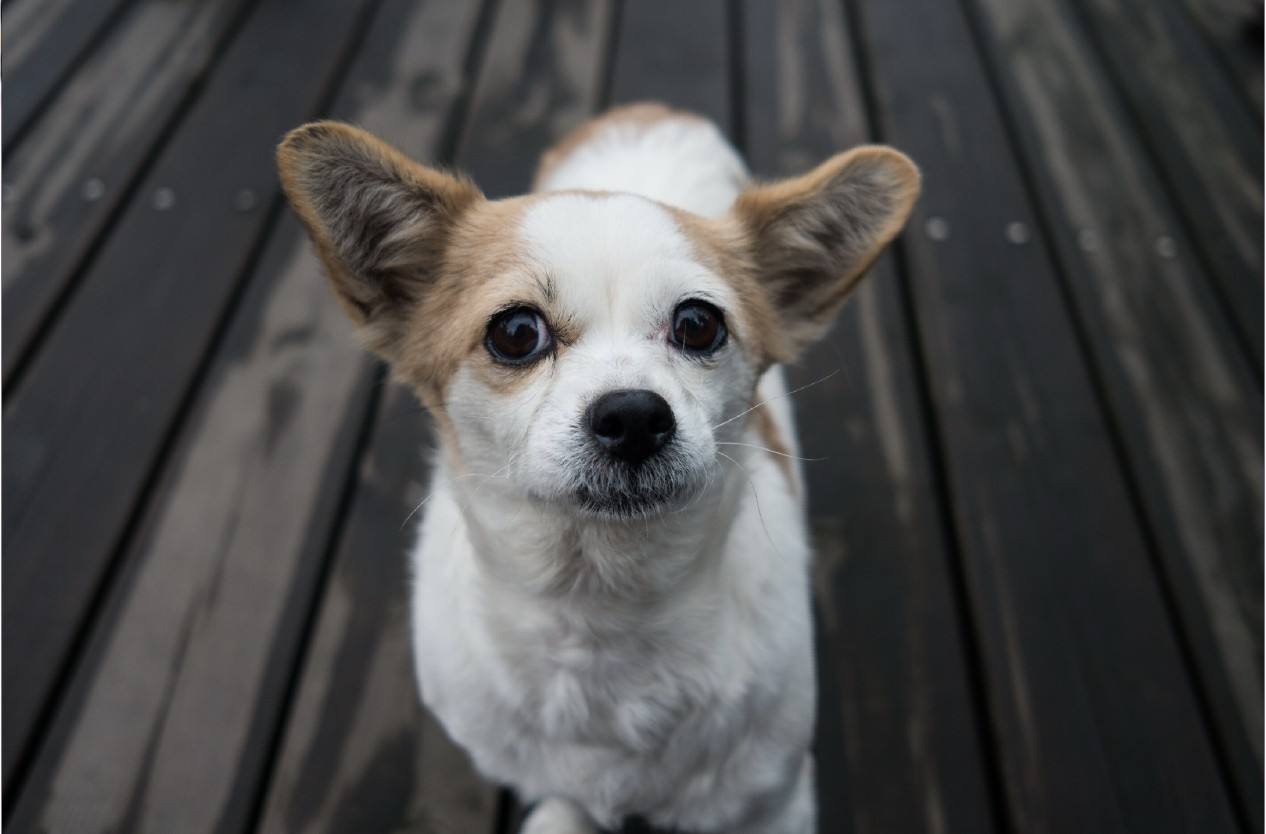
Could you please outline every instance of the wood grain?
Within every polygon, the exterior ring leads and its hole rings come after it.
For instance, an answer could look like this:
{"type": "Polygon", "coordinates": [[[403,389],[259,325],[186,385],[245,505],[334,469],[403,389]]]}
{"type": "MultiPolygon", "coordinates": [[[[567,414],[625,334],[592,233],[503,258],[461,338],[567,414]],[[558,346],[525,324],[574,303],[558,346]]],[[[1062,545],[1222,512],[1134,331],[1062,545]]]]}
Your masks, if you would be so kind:
{"type": "Polygon", "coordinates": [[[1220,59],[1260,119],[1263,112],[1263,46],[1262,42],[1263,4],[1257,0],[1178,0],[1188,11],[1211,44],[1216,59],[1220,59]]]}
{"type": "MultiPolygon", "coordinates": [[[[285,718],[287,688],[302,645],[304,623],[320,592],[322,569],[376,384],[372,366],[325,283],[315,256],[296,220],[288,216],[274,233],[219,352],[177,450],[165,465],[160,497],[148,514],[138,543],[127,556],[128,575],[111,596],[110,612],[72,686],[72,703],[58,718],[52,742],[18,811],[18,825],[80,831],[89,812],[93,830],[238,831],[248,828],[269,760],[270,742],[285,718]]],[[[378,11],[330,113],[364,125],[426,159],[436,155],[453,105],[464,88],[463,63],[479,7],[393,0],[378,11]]],[[[448,762],[443,781],[418,780],[409,790],[437,806],[458,808],[468,819],[494,813],[491,795],[478,785],[448,762]]],[[[334,770],[361,766],[368,791],[381,786],[386,778],[373,750],[368,761],[340,753],[320,762],[334,770]]],[[[324,821],[357,819],[356,796],[323,796],[324,821]]],[[[443,761],[441,743],[427,743],[421,770],[443,761]]],[[[390,610],[371,598],[362,612],[390,610]]],[[[358,643],[359,658],[380,647],[358,643]]],[[[386,747],[410,743],[397,732],[386,747]]],[[[407,656],[397,675],[409,678],[407,656]]]]}
{"type": "Polygon", "coordinates": [[[355,23],[365,4],[322,0],[303,30],[294,27],[290,2],[273,0],[262,5],[224,57],[197,104],[167,144],[16,391],[5,398],[4,533],[5,547],[4,628],[4,765],[7,778],[33,727],[124,533],[219,328],[225,312],[268,229],[277,192],[271,150],[284,130],[314,114],[338,77],[340,55],[354,46],[355,23]],[[251,211],[241,211],[233,203],[245,189],[259,196],[251,211]]]}
{"type": "Polygon", "coordinates": [[[664,101],[674,107],[707,115],[728,132],[734,129],[731,103],[732,80],[730,70],[730,33],[728,9],[726,0],[700,0],[688,3],[678,3],[656,0],[645,2],[626,2],[622,10],[610,92],[613,104],[642,100],[664,101]]]}
{"type": "Polygon", "coordinates": [[[1194,29],[1169,3],[1146,0],[1069,0],[1086,18],[1087,29],[1111,69],[1132,111],[1141,124],[1143,145],[1161,164],[1171,186],[1173,203],[1196,234],[1193,242],[1212,269],[1212,276],[1242,335],[1245,349],[1256,364],[1260,385],[1263,339],[1263,245],[1262,132],[1260,116],[1248,111],[1216,67],[1194,29]]]}
{"type": "Polygon", "coordinates": [[[862,0],[859,9],[884,137],[912,155],[923,166],[925,191],[904,249],[976,632],[981,649],[1011,828],[1027,832],[1083,831],[1230,832],[1239,828],[1155,567],[1044,241],[1039,234],[1017,245],[1006,232],[1014,222],[1037,228],[1023,180],[959,6],[933,0],[911,0],[898,10],[881,0],[862,0]]]}
{"type": "Polygon", "coordinates": [[[3,232],[3,372],[6,386],[59,299],[70,290],[76,271],[103,233],[165,133],[167,127],[218,57],[220,43],[243,7],[243,2],[200,2],[196,0],[148,0],[129,7],[11,154],[6,150],[3,232]]]}
{"type": "Polygon", "coordinates": [[[489,62],[482,68],[473,106],[475,116],[464,132],[459,155],[463,167],[476,173],[478,183],[491,199],[527,192],[540,154],[569,129],[594,113],[601,85],[603,53],[612,12],[612,0],[532,0],[520,3],[507,3],[500,9],[490,45],[489,62]]]}
{"type": "Polygon", "coordinates": [[[6,158],[13,141],[26,127],[35,114],[57,90],[98,35],[130,0],[42,0],[6,8],[4,15],[5,36],[2,69],[5,80],[3,142],[6,158]]]}
{"type": "Polygon", "coordinates": [[[1228,334],[1230,328],[1164,196],[1138,148],[1139,140],[1109,94],[1095,56],[1051,0],[980,0],[981,14],[1000,64],[996,73],[1018,117],[1021,151],[1035,177],[1055,234],[1051,241],[1071,289],[1149,520],[1159,545],[1170,591],[1176,598],[1187,640],[1195,649],[1201,679],[1213,704],[1223,746],[1232,753],[1240,792],[1261,823],[1262,648],[1262,401],[1251,370],[1228,334]],[[1176,241],[1177,255],[1159,254],[1155,243],[1167,235],[1176,241]],[[1085,245],[1087,233],[1095,234],[1092,252],[1085,245]]]}

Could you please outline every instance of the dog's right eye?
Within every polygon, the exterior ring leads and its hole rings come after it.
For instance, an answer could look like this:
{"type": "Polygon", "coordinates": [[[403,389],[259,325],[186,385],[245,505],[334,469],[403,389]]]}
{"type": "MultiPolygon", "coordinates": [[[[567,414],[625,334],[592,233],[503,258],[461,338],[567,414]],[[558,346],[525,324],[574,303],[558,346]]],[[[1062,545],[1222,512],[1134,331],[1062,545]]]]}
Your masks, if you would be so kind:
{"type": "Polygon", "coordinates": [[[552,335],[542,315],[530,307],[516,307],[499,313],[490,323],[485,342],[488,352],[497,360],[505,364],[518,365],[530,363],[545,355],[553,345],[552,335]]]}

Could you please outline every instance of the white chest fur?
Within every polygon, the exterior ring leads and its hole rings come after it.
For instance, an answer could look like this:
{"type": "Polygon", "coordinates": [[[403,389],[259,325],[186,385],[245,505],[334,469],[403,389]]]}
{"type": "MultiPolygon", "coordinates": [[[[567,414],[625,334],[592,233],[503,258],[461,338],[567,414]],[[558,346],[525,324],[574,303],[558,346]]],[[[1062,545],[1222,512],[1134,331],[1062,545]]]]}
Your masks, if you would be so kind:
{"type": "MultiPolygon", "coordinates": [[[[802,511],[786,475],[764,452],[740,456],[696,503],[668,522],[627,521],[618,529],[560,529],[556,517],[533,519],[539,508],[515,505],[492,484],[465,486],[441,466],[413,558],[415,657],[424,701],[488,777],[515,785],[527,798],[563,796],[576,800],[603,825],[614,825],[624,814],[657,812],[656,822],[706,830],[737,820],[756,796],[780,791],[796,773],[812,733],[815,693],[807,575],[808,547],[802,511]],[[512,553],[486,553],[476,544],[493,526],[498,547],[551,547],[576,560],[569,584],[515,573],[512,553]],[[624,557],[634,563],[636,593],[613,595],[593,590],[584,576],[588,560],[618,563],[624,557]]],[[[776,369],[761,386],[762,396],[778,396],[782,382],[776,369]]],[[[777,419],[791,423],[786,403],[777,401],[777,419]]],[[[528,565],[541,561],[518,553],[528,565]]]]}

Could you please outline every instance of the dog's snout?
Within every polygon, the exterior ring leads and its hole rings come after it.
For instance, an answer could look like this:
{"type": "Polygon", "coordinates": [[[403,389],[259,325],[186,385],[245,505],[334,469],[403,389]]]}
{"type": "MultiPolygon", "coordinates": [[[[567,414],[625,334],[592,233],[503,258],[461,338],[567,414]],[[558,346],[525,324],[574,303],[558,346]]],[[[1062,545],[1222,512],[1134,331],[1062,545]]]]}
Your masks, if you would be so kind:
{"type": "Polygon", "coordinates": [[[613,455],[631,464],[639,464],[664,446],[675,433],[676,423],[671,407],[663,397],[653,391],[642,389],[638,390],[619,390],[606,393],[591,405],[588,412],[589,430],[600,444],[613,455]]]}

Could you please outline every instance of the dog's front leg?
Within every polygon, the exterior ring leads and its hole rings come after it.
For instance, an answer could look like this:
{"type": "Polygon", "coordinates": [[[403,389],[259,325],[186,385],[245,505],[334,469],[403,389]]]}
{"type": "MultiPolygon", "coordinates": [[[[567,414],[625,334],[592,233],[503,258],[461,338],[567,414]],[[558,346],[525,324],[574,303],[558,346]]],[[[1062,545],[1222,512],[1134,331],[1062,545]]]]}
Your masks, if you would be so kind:
{"type": "Polygon", "coordinates": [[[546,799],[531,811],[520,829],[520,834],[596,834],[597,830],[584,812],[572,802],[561,799],[546,799]]]}

